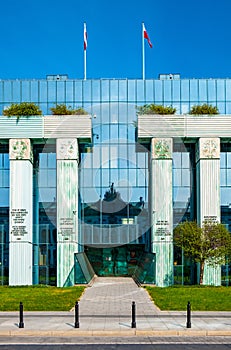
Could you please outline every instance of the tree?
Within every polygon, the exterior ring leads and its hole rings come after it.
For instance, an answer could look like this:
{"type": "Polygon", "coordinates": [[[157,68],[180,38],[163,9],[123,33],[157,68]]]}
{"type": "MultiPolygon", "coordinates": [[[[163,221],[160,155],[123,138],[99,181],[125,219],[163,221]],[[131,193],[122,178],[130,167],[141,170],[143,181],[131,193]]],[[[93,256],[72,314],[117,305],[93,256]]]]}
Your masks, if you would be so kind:
{"type": "Polygon", "coordinates": [[[200,284],[204,283],[203,280],[205,261],[208,265],[213,266],[224,263],[225,259],[225,256],[229,255],[231,251],[231,237],[230,233],[223,224],[217,222],[211,221],[205,221],[201,227],[194,221],[190,222],[186,221],[178,225],[174,230],[174,242],[176,246],[183,248],[184,254],[187,257],[192,258],[196,262],[200,262],[200,284]]]}

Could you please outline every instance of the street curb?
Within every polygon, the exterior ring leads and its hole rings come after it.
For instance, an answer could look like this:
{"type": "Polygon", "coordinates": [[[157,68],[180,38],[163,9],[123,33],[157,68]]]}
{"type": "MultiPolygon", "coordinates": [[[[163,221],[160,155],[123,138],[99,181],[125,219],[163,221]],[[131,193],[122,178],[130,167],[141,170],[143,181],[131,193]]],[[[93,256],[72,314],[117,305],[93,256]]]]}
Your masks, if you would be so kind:
{"type": "Polygon", "coordinates": [[[78,329],[67,331],[54,330],[48,331],[38,331],[21,329],[19,330],[14,330],[0,331],[0,337],[21,337],[25,336],[32,337],[91,337],[126,337],[130,336],[143,337],[170,337],[174,336],[183,337],[188,336],[192,337],[196,337],[219,336],[231,336],[231,330],[226,331],[224,330],[195,330],[191,329],[179,330],[152,330],[154,331],[146,330],[140,330],[134,329],[123,331],[105,330],[93,330],[85,331],[78,329]]]}

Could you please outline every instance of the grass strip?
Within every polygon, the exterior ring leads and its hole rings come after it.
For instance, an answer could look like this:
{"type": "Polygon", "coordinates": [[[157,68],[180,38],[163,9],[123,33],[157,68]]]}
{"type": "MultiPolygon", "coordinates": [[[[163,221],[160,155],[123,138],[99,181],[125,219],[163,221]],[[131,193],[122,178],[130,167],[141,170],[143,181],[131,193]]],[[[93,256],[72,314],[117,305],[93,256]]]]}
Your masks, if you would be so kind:
{"type": "Polygon", "coordinates": [[[19,310],[19,303],[23,301],[24,311],[69,311],[75,304],[75,302],[79,300],[85,288],[84,286],[77,286],[61,288],[51,286],[39,285],[34,286],[0,286],[0,311],[15,311],[19,310]]]}
{"type": "Polygon", "coordinates": [[[164,288],[156,287],[151,287],[147,286],[145,287],[154,303],[162,310],[175,310],[181,311],[186,309],[188,301],[190,301],[192,310],[195,311],[231,311],[231,287],[227,287],[203,286],[173,286],[164,288]]]}

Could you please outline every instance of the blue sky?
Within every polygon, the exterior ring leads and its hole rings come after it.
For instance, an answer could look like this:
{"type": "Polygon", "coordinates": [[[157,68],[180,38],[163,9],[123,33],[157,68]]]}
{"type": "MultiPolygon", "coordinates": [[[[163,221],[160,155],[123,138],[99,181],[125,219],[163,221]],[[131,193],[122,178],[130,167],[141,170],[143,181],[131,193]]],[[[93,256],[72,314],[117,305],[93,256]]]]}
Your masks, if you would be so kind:
{"type": "Polygon", "coordinates": [[[68,74],[69,78],[83,79],[83,22],[87,23],[88,40],[87,57],[87,78],[142,78],[142,22],[144,22],[153,46],[152,50],[146,42],[145,48],[146,68],[146,78],[157,78],[160,73],[180,73],[182,78],[218,78],[231,77],[231,47],[230,42],[231,30],[230,26],[231,6],[231,0],[195,0],[191,1],[179,0],[119,0],[113,1],[103,0],[1,0],[1,19],[0,23],[1,33],[0,79],[16,79],[45,78],[47,74],[68,74]]]}

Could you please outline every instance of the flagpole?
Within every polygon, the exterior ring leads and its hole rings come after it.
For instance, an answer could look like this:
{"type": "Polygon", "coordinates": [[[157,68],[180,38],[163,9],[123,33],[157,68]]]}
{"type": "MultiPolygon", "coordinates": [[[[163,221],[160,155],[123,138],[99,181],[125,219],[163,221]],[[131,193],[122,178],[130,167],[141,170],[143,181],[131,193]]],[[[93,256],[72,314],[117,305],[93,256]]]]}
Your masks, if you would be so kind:
{"type": "Polygon", "coordinates": [[[144,23],[142,23],[142,77],[144,81],[145,78],[145,53],[144,38],[144,23]]]}
{"type": "Polygon", "coordinates": [[[87,71],[86,70],[87,56],[86,57],[87,38],[86,23],[84,23],[84,80],[86,80],[87,71]]]}
{"type": "Polygon", "coordinates": [[[84,50],[84,80],[86,80],[86,50],[84,50]]]}

